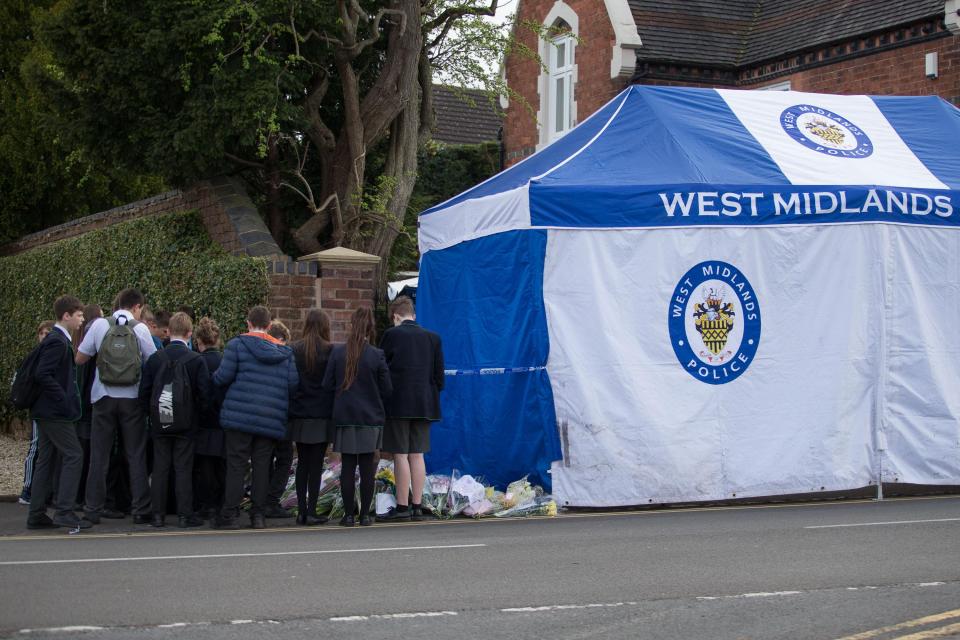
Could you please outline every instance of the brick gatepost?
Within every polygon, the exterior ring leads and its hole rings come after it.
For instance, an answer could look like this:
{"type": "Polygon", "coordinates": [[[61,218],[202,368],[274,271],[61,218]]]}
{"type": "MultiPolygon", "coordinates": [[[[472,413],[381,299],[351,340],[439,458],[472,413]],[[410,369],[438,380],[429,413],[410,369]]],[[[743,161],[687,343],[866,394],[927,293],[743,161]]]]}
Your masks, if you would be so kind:
{"type": "Polygon", "coordinates": [[[319,306],[331,316],[331,338],[333,342],[345,342],[349,332],[351,316],[356,309],[362,307],[373,309],[375,296],[375,283],[374,272],[381,259],[377,256],[341,247],[337,247],[298,258],[300,263],[317,263],[319,279],[319,306]]]}

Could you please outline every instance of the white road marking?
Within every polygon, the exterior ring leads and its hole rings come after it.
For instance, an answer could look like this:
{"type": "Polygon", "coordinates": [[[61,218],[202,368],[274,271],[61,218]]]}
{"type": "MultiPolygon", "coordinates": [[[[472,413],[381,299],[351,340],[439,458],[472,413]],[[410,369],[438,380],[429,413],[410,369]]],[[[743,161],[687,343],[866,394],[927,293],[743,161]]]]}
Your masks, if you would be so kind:
{"type": "Polygon", "coordinates": [[[555,605],[507,608],[500,609],[501,612],[515,613],[538,612],[545,611],[578,609],[601,608],[607,608],[627,606],[634,606],[639,603],[630,601],[632,602],[601,603],[581,604],[555,605]]]}
{"type": "Polygon", "coordinates": [[[22,634],[39,633],[49,633],[53,634],[58,633],[67,633],[88,632],[105,630],[105,627],[95,626],[65,626],[63,627],[56,627],[32,629],[23,629],[18,632],[22,634]]]}
{"type": "Polygon", "coordinates": [[[779,591],[775,592],[759,592],[722,596],[703,596],[695,598],[698,600],[711,600],[728,599],[751,598],[776,597],[792,595],[796,595],[804,593],[803,591],[779,591]]]}
{"type": "Polygon", "coordinates": [[[486,547],[486,544],[460,544],[458,545],[441,545],[347,549],[246,553],[220,554],[185,555],[156,556],[92,558],[41,560],[1,561],[0,566],[14,566],[60,564],[91,563],[141,561],[200,559],[238,558],[309,555],[357,553],[424,550],[456,549],[486,547]]]}
{"type": "Polygon", "coordinates": [[[405,613],[383,614],[360,615],[333,617],[328,619],[332,622],[348,622],[365,621],[375,619],[403,619],[429,617],[458,616],[457,612],[451,611],[435,611],[431,612],[411,612],[405,613]]]}
{"type": "Polygon", "coordinates": [[[930,519],[918,520],[896,521],[875,522],[863,523],[854,523],[827,525],[816,525],[803,527],[806,529],[845,528],[852,527],[875,526],[888,525],[913,524],[922,523],[948,522],[955,522],[960,521],[960,518],[944,518],[942,519],[930,519]]]}

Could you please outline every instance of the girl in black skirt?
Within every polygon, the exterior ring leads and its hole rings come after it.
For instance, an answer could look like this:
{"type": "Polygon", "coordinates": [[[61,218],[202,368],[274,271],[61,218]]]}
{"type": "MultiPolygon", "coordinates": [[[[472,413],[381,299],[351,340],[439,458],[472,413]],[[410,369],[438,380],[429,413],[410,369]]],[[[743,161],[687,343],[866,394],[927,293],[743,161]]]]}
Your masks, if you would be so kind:
{"type": "MultiPolygon", "coordinates": [[[[219,424],[219,410],[222,403],[222,391],[211,384],[214,397],[208,400],[209,412],[195,434],[194,485],[194,494],[197,510],[204,519],[213,519],[222,506],[226,471],[224,433],[219,424]]],[[[203,317],[198,322],[193,334],[193,343],[199,352],[211,376],[219,367],[222,358],[220,328],[214,320],[208,317],[203,317]]]]}
{"type": "Polygon", "coordinates": [[[373,497],[376,466],[375,452],[381,447],[383,426],[385,422],[384,400],[392,394],[391,380],[383,352],[375,346],[375,325],[372,310],[359,307],[352,316],[350,334],[346,345],[338,345],[332,350],[323,381],[324,394],[333,401],[332,418],[335,429],[334,450],[342,454],[341,489],[345,513],[339,525],[352,527],[355,523],[355,470],[359,465],[361,481],[360,526],[371,525],[370,508],[373,497]]]}
{"type": "Polygon", "coordinates": [[[330,321],[328,315],[320,309],[312,309],[307,315],[301,340],[291,344],[299,376],[299,387],[290,402],[288,436],[289,440],[296,443],[298,461],[295,476],[298,507],[297,523],[303,525],[323,524],[328,518],[316,516],[316,507],[323,469],[324,456],[328,443],[334,440],[329,418],[331,411],[329,397],[322,392],[322,384],[332,348],[330,341],[330,321]]]}

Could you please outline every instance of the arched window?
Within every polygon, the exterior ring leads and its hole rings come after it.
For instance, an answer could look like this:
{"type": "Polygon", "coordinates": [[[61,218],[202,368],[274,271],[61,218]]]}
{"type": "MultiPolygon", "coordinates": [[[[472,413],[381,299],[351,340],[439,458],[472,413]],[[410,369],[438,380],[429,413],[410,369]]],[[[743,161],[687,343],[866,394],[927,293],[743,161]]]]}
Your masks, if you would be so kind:
{"type": "Polygon", "coordinates": [[[548,69],[547,93],[550,97],[547,107],[547,143],[562,136],[573,127],[574,51],[575,40],[572,35],[570,26],[564,20],[558,20],[553,26],[552,31],[558,33],[549,40],[546,49],[548,58],[545,62],[548,69]]]}
{"type": "Polygon", "coordinates": [[[577,123],[576,87],[578,72],[575,57],[579,24],[578,16],[564,0],[556,0],[543,21],[546,32],[539,42],[539,54],[545,68],[538,81],[540,106],[537,116],[539,131],[538,149],[561,137],[577,123]]]}

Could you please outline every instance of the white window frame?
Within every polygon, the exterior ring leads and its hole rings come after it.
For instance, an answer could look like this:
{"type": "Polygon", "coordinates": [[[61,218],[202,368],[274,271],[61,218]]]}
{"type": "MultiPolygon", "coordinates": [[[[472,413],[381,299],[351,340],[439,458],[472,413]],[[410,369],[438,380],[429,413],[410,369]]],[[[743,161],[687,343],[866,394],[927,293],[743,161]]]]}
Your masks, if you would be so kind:
{"type": "Polygon", "coordinates": [[[567,32],[551,39],[547,48],[549,58],[548,65],[548,88],[547,92],[550,97],[547,110],[548,137],[550,141],[558,139],[567,133],[572,127],[571,109],[573,101],[574,38],[567,32]]]}
{"type": "Polygon", "coordinates": [[[539,77],[538,88],[540,99],[540,108],[537,114],[539,134],[538,150],[558,139],[574,127],[577,122],[576,88],[578,72],[576,61],[577,36],[579,31],[579,20],[577,14],[562,0],[557,0],[543,21],[544,26],[551,29],[561,25],[570,29],[552,38],[541,38],[539,44],[539,53],[541,60],[545,63],[546,69],[539,77]],[[561,122],[557,118],[557,93],[556,89],[558,80],[563,82],[565,98],[562,104],[561,122]],[[565,51],[564,64],[557,65],[558,45],[562,45],[565,51]]]}
{"type": "Polygon", "coordinates": [[[781,82],[766,86],[757,88],[756,90],[763,91],[791,91],[791,84],[790,80],[786,80],[781,82]]]}

